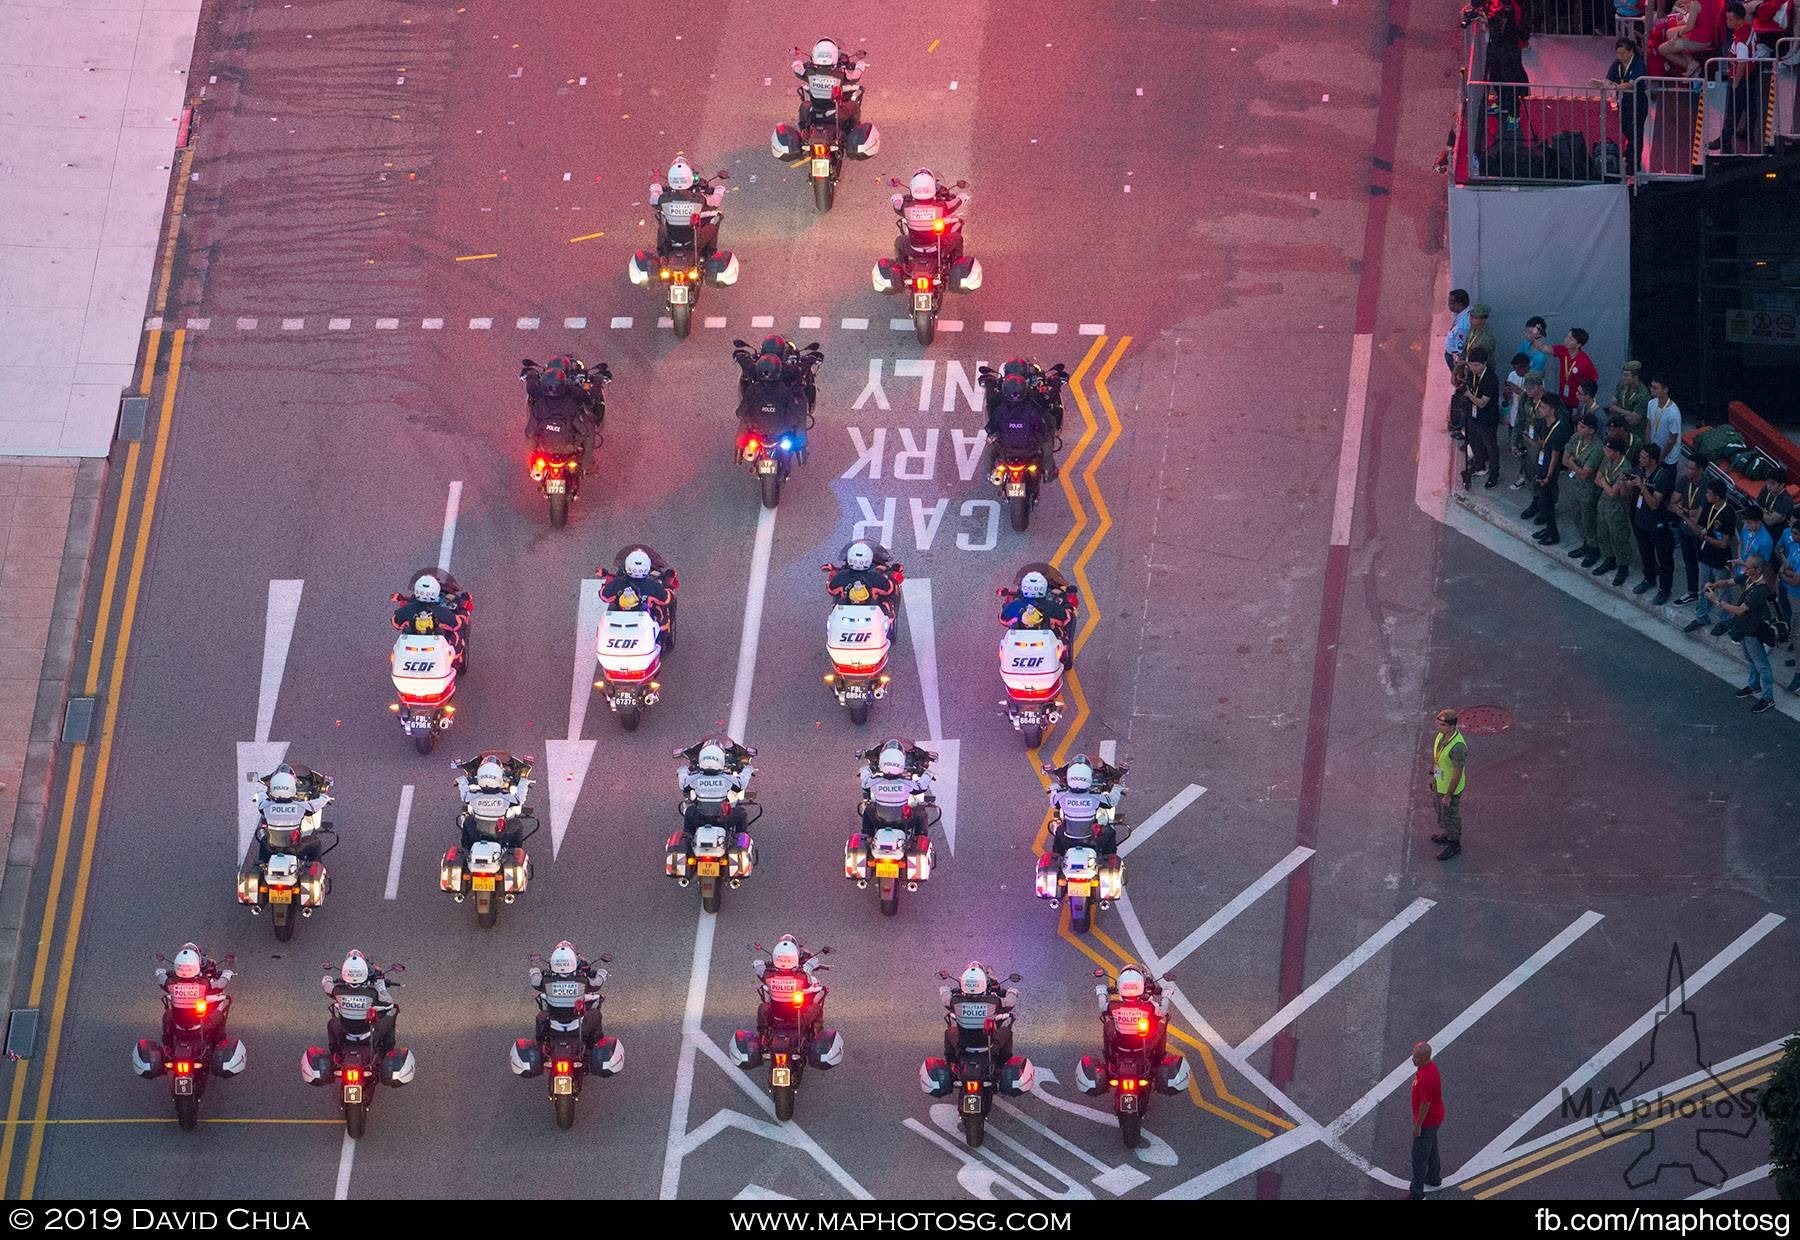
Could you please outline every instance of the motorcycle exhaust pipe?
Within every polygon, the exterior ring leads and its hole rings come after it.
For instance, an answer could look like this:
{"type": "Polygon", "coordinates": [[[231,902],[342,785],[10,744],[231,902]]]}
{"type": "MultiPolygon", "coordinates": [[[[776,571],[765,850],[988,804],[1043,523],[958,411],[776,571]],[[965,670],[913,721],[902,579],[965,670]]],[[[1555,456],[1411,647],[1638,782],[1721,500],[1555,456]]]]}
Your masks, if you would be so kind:
{"type": "Polygon", "coordinates": [[[1052,897],[1049,901],[1050,905],[1053,910],[1059,908],[1061,903],[1060,899],[1056,897],[1052,897]]]}
{"type": "Polygon", "coordinates": [[[465,899],[464,893],[458,892],[453,893],[453,901],[459,904],[463,903],[465,899]]]}
{"type": "Polygon", "coordinates": [[[728,887],[733,890],[738,890],[741,886],[741,879],[737,878],[729,879],[728,887]]]}
{"type": "Polygon", "coordinates": [[[512,893],[505,894],[503,902],[507,905],[512,905],[516,899],[516,894],[512,893]]]}
{"type": "Polygon", "coordinates": [[[866,890],[868,883],[866,879],[858,879],[855,884],[859,890],[866,890]]]}
{"type": "Polygon", "coordinates": [[[918,889],[918,883],[915,881],[909,881],[906,885],[906,890],[910,893],[916,893],[918,889]]]}
{"type": "Polygon", "coordinates": [[[261,916],[263,911],[262,907],[259,905],[251,905],[251,911],[253,916],[261,916]]]}
{"type": "Polygon", "coordinates": [[[1102,899],[1099,904],[1100,910],[1105,911],[1112,909],[1112,901],[1107,899],[1102,899]]]}
{"type": "Polygon", "coordinates": [[[686,889],[690,884],[691,880],[687,877],[679,877],[677,880],[679,889],[680,888],[686,889]]]}
{"type": "Polygon", "coordinates": [[[303,918],[310,918],[314,912],[314,908],[311,906],[306,906],[301,909],[301,914],[303,918]]]}

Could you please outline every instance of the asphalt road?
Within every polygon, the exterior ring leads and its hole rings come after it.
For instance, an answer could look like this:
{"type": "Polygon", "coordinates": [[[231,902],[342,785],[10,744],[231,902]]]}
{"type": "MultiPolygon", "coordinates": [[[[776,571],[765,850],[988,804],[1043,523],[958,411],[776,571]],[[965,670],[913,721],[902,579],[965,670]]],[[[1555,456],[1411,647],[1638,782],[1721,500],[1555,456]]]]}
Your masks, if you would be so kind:
{"type": "MultiPolygon", "coordinates": [[[[208,11],[207,97],[167,327],[189,322],[102,810],[86,868],[58,886],[46,987],[63,1031],[43,1129],[20,1129],[6,1188],[46,1196],[241,1196],[248,1165],[266,1196],[453,1196],[472,1167],[509,1167],[520,1195],[1383,1195],[1406,1169],[1405,1086],[1377,1087],[1410,1047],[1483,1004],[1446,1051],[1448,1165],[1507,1152],[1566,1119],[1532,1106],[1662,999],[1672,939],[1690,974],[1730,950],[1697,1010],[1704,1065],[1792,1032],[1800,1005],[1768,972],[1796,955],[1791,724],[1744,717],[1718,682],[1430,521],[1412,502],[1442,183],[1416,171],[1441,129],[1450,43],[1425,17],[1249,3],[1222,24],[1199,7],[1142,0],[1118,7],[986,5],[953,24],[852,4],[837,33],[870,52],[867,107],[884,151],[849,172],[828,216],[766,151],[768,128],[789,115],[788,45],[814,36],[798,4],[619,5],[597,39],[581,5],[545,4],[505,16],[396,4],[208,11]],[[993,590],[1024,562],[1054,558],[1085,575],[1094,604],[1079,661],[1080,705],[1045,754],[1117,747],[1135,820],[1181,801],[1129,857],[1130,901],[1077,944],[1030,889],[1042,785],[998,708],[993,590]],[[277,742],[338,780],[331,900],[284,946],[233,903],[241,741],[277,742]],[[436,860],[453,833],[448,759],[492,744],[532,753],[574,806],[560,849],[535,838],[536,881],[490,933],[436,890],[436,860]],[[944,742],[958,763],[955,852],[891,922],[840,876],[859,748],[892,731],[944,742]],[[1195,1091],[1157,1104],[1135,1154],[1071,1083],[1075,1058],[1096,1048],[1090,970],[1146,948],[1176,964],[1195,1091]],[[1017,1045],[1058,1079],[1001,1112],[982,1156],[963,1152],[915,1081],[938,1036],[934,972],[974,957],[1025,977],[1017,1045]],[[156,1020],[149,954],[191,938],[239,956],[234,1021],[252,1068],[207,1096],[209,1122],[194,1133],[108,1121],[163,1118],[166,1087],[127,1074],[126,1051],[156,1020]],[[580,583],[621,544],[652,544],[682,575],[681,645],[664,666],[665,699],[631,736],[581,690],[580,583]],[[668,752],[740,716],[758,754],[762,866],[714,920],[660,872],[675,797],[668,752]],[[407,965],[400,1029],[420,1068],[351,1147],[297,1061],[324,1033],[317,963],[352,946],[407,965]],[[717,1051],[755,1011],[747,943],[788,931],[835,948],[828,1015],[850,1047],[842,1069],[805,1078],[796,1125],[775,1127],[754,1078],[725,1068],[717,1051]],[[1009,531],[973,468],[975,366],[1023,353],[1080,370],[1066,478],[1023,536],[1009,531]],[[613,956],[606,1025],[628,1048],[624,1074],[590,1086],[573,1133],[553,1129],[540,1084],[510,1078],[505,1048],[530,1025],[525,958],[564,937],[613,956]],[[973,183],[968,240],[987,283],[945,311],[963,325],[922,350],[866,280],[892,229],[880,178],[925,164],[973,183]],[[477,601],[475,655],[445,747],[419,758],[388,716],[386,596],[443,548],[477,601]],[[623,266],[652,237],[643,186],[675,150],[731,175],[724,239],[744,265],[737,288],[705,291],[692,339],[677,342],[623,266]],[[769,519],[732,455],[730,339],[767,326],[826,350],[813,450],[769,519]],[[854,534],[878,536],[908,568],[892,695],[858,731],[823,690],[821,563],[854,534]],[[601,470],[558,532],[525,475],[516,361],[566,349],[614,369],[601,470]],[[1446,868],[1432,859],[1420,774],[1430,711],[1445,703],[1504,705],[1517,725],[1476,745],[1467,854],[1446,868]],[[266,736],[257,733],[270,581],[303,582],[266,736]],[[1367,380],[1360,470],[1339,468],[1354,370],[1367,380]]],[[[1505,1191],[1615,1194],[1627,1160],[1609,1148],[1505,1191]]],[[[1651,1041],[1633,1037],[1596,1083],[1628,1084],[1651,1041]]],[[[1766,1160],[1751,1135],[1718,1160],[1733,1177],[1766,1160]]],[[[1694,1070],[1688,1051],[1634,1084],[1641,1092],[1694,1070]]],[[[13,1089],[32,1114],[42,1060],[13,1089]]],[[[1672,1174],[1641,1191],[1685,1196],[1672,1174]]]]}

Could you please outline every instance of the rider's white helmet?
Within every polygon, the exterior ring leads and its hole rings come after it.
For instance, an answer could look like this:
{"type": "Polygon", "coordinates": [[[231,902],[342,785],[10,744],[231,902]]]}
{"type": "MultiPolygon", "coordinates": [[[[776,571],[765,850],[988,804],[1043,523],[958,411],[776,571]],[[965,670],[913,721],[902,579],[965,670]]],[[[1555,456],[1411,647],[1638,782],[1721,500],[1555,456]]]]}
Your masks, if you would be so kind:
{"type": "Polygon", "coordinates": [[[442,595],[441,584],[436,577],[429,575],[422,575],[413,583],[412,596],[414,600],[422,603],[435,604],[441,601],[442,595]]]}
{"type": "Polygon", "coordinates": [[[176,977],[187,980],[198,978],[202,970],[202,958],[196,945],[190,942],[183,945],[174,958],[173,969],[176,977]]]}
{"type": "Polygon", "coordinates": [[[684,191],[693,187],[697,178],[692,168],[683,157],[678,156],[671,165],[666,178],[668,189],[684,191]]]}
{"type": "Polygon", "coordinates": [[[1065,778],[1066,786],[1073,791],[1087,791],[1092,787],[1093,779],[1093,770],[1085,761],[1077,761],[1068,768],[1065,778]]]}
{"type": "Polygon", "coordinates": [[[477,772],[477,782],[482,789],[495,790],[503,788],[506,783],[505,769],[498,760],[490,758],[481,763],[477,772]]]}
{"type": "Polygon", "coordinates": [[[711,772],[720,772],[724,770],[726,763],[726,756],[722,747],[715,743],[708,743],[702,747],[698,754],[697,763],[701,770],[711,772]]]}
{"type": "Polygon", "coordinates": [[[551,953],[550,966],[553,973],[567,975],[575,972],[579,964],[579,959],[573,944],[565,940],[558,943],[551,953]]]}
{"type": "Polygon", "coordinates": [[[297,779],[291,771],[279,770],[271,776],[269,783],[269,794],[272,798],[280,800],[294,800],[298,795],[297,779]]]}
{"type": "Polygon", "coordinates": [[[644,551],[640,549],[631,551],[626,557],[624,563],[624,568],[627,575],[635,579],[642,579],[651,573],[653,565],[649,555],[644,551]]]}
{"type": "Polygon", "coordinates": [[[771,954],[772,965],[778,970],[796,970],[800,963],[800,947],[792,935],[785,935],[775,944],[771,954]]]}
{"type": "Polygon", "coordinates": [[[874,560],[874,554],[872,548],[865,542],[858,541],[849,547],[846,554],[846,564],[849,569],[857,571],[865,571],[872,567],[874,560]]]}
{"type": "Polygon", "coordinates": [[[361,985],[368,980],[370,970],[363,954],[358,950],[352,949],[345,958],[340,969],[340,977],[343,982],[350,985],[361,985]]]}
{"type": "Polygon", "coordinates": [[[813,65],[821,67],[836,67],[840,56],[838,45],[831,39],[820,39],[814,46],[811,53],[811,61],[813,65]]]}
{"type": "Polygon", "coordinates": [[[1120,996],[1125,999],[1139,999],[1145,994],[1146,980],[1142,972],[1135,968],[1129,967],[1120,971],[1117,978],[1117,989],[1120,996]]]}
{"type": "Polygon", "coordinates": [[[972,962],[967,965],[960,978],[960,989],[966,995],[979,995],[986,992],[988,979],[987,970],[978,962],[972,962]]]}
{"type": "Polygon", "coordinates": [[[1049,583],[1047,578],[1043,573],[1034,571],[1025,574],[1021,580],[1020,593],[1022,597],[1029,599],[1036,599],[1044,597],[1048,593],[1049,583]]]}
{"type": "Polygon", "coordinates": [[[935,198],[938,193],[938,184],[934,175],[929,170],[921,169],[911,177],[909,188],[912,199],[923,201],[935,198]]]}
{"type": "Polygon", "coordinates": [[[899,776],[905,773],[907,764],[906,755],[898,745],[890,745],[882,750],[879,756],[879,772],[885,776],[899,776]]]}

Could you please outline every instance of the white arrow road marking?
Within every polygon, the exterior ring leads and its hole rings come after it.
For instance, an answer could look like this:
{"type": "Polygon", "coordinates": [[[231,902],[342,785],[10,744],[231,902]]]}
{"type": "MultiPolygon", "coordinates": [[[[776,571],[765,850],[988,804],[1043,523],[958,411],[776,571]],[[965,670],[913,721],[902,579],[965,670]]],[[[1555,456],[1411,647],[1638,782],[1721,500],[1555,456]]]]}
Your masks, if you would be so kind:
{"type": "MultiPolygon", "coordinates": [[[[986,1130],[988,1142],[1000,1142],[1065,1186],[1061,1191],[1050,1188],[994,1152],[990,1144],[985,1144],[977,1151],[979,1156],[1050,1200],[1093,1200],[1093,1194],[1082,1184],[1066,1175],[1053,1165],[990,1123],[986,1130]]],[[[929,1109],[931,1122],[942,1131],[958,1138],[962,1135],[961,1118],[954,1103],[933,1103],[929,1109]]]]}
{"type": "Polygon", "coordinates": [[[237,743],[233,788],[237,806],[238,836],[237,860],[245,856],[259,818],[244,778],[249,771],[264,775],[285,760],[289,742],[271,742],[269,738],[304,586],[302,580],[270,580],[269,587],[254,741],[237,743]]]}
{"type": "Polygon", "coordinates": [[[414,794],[414,785],[409,784],[402,787],[400,798],[393,841],[391,846],[389,867],[384,898],[391,901],[397,898],[405,844],[414,794]]]}
{"type": "Polygon", "coordinates": [[[584,578],[580,589],[567,740],[551,739],[546,741],[546,789],[550,806],[553,861],[559,853],[595,751],[596,741],[582,739],[585,716],[594,691],[597,632],[604,607],[600,592],[602,582],[596,577],[584,578]]]}
{"type": "Polygon", "coordinates": [[[451,562],[463,483],[459,481],[451,481],[449,485],[445,514],[443,532],[436,566],[447,573],[451,562]]]}
{"type": "Polygon", "coordinates": [[[935,795],[941,815],[940,826],[951,856],[955,854],[956,842],[960,742],[943,738],[938,664],[935,637],[933,594],[929,578],[908,578],[902,590],[908,628],[915,657],[929,734],[930,748],[939,755],[933,766],[935,795]]]}
{"type": "MultiPolygon", "coordinates": [[[[1179,793],[1135,828],[1120,846],[1118,851],[1120,856],[1128,855],[1172,820],[1208,790],[1199,784],[1189,784],[1179,793]]],[[[1114,759],[1102,752],[1102,761],[1111,763],[1114,759]]]]}
{"type": "Polygon", "coordinates": [[[343,1136],[334,1193],[334,1200],[347,1200],[356,1147],[356,1141],[347,1134],[343,1136]]]}
{"type": "Polygon", "coordinates": [[[909,1117],[903,1121],[902,1125],[941,1149],[963,1164],[957,1175],[958,1183],[975,1197],[986,1202],[996,1200],[993,1190],[996,1186],[1004,1188],[1015,1200],[1029,1197],[1025,1191],[992,1170],[958,1144],[951,1142],[917,1119],[909,1117]]]}
{"type": "Polygon", "coordinates": [[[751,1184],[746,1186],[734,1195],[734,1200],[778,1200],[787,1201],[795,1199],[757,1184],[751,1184]]]}
{"type": "Polygon", "coordinates": [[[1075,1156],[1100,1173],[1092,1178],[1092,1184],[1116,1196],[1148,1181],[1150,1177],[1133,1167],[1107,1164],[1026,1114],[1018,1107],[1005,1099],[995,1099],[1001,1109],[1049,1141],[1075,1156]]]}
{"type": "Polygon", "coordinates": [[[1297,846],[1283,859],[1241,892],[1204,923],[1198,927],[1160,961],[1159,971],[1172,970],[1190,954],[1312,856],[1315,850],[1297,846]]]}
{"type": "Polygon", "coordinates": [[[1240,1055],[1252,1055],[1398,935],[1436,905],[1431,899],[1419,898],[1387,923],[1366,941],[1276,1013],[1236,1048],[1240,1055]]]}
{"type": "Polygon", "coordinates": [[[1455,1178],[1477,1175],[1505,1161],[1510,1148],[1528,1133],[1565,1098],[1578,1091],[1621,1054],[1648,1034],[1731,964],[1785,921],[1781,916],[1769,912],[1693,974],[1687,975],[1676,987],[1577,1069],[1562,1083],[1524,1113],[1471,1159],[1455,1178]]]}
{"type": "MultiPolygon", "coordinates": [[[[1032,1095],[1060,1111],[1081,1117],[1115,1132],[1117,1123],[1115,1114],[1052,1095],[1044,1086],[1059,1083],[1059,1079],[1051,1069],[1037,1065],[1037,1085],[1032,1095]]],[[[1133,1152],[1139,1160],[1157,1166],[1176,1166],[1179,1157],[1168,1144],[1147,1129],[1142,1129],[1143,1143],[1133,1152]]]]}

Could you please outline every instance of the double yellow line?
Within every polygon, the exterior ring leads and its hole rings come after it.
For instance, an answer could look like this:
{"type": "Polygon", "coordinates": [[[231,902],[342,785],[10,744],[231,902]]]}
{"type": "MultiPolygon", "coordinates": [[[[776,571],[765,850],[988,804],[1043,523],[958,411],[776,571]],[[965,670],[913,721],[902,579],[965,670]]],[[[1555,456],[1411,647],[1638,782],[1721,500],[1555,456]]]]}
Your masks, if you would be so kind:
{"type": "MultiPolygon", "coordinates": [[[[1070,389],[1083,420],[1083,431],[1063,465],[1060,477],[1074,520],[1051,561],[1062,572],[1078,542],[1082,545],[1069,570],[1081,593],[1084,619],[1072,646],[1078,656],[1099,626],[1102,611],[1086,569],[1114,523],[1096,474],[1122,433],[1122,424],[1107,383],[1131,344],[1131,336],[1121,336],[1107,353],[1108,337],[1098,336],[1070,378],[1070,389]],[[1105,420],[1106,432],[1090,456],[1087,451],[1100,433],[1100,424],[1082,384],[1103,353],[1107,354],[1092,383],[1105,420]],[[1083,484],[1095,517],[1089,531],[1089,512],[1075,483],[1077,476],[1083,484]]],[[[1295,1125],[1235,1095],[1227,1085],[1210,1046],[1171,1024],[1169,1033],[1199,1054],[1216,1102],[1201,1093],[1198,1073],[1190,1077],[1189,1094],[1196,1106],[1266,1139],[1295,1125]]],[[[1072,932],[1066,911],[1058,923],[1058,935],[1110,975],[1137,958],[1096,925],[1088,934],[1113,954],[1111,959],[1072,932]]],[[[1063,764],[1091,713],[1077,670],[1071,669],[1066,678],[1076,710],[1052,756],[1052,765],[1063,764]]],[[[1035,856],[1043,855],[1051,822],[1047,813],[1032,846],[1035,856]]],[[[1027,755],[1041,783],[1050,784],[1038,764],[1037,750],[1027,755]]]]}
{"type": "Polygon", "coordinates": [[[1616,1131],[1604,1131],[1598,1124],[1462,1182],[1459,1187],[1480,1200],[1495,1197],[1550,1172],[1651,1131],[1677,1118],[1693,1118],[1679,1114],[1683,1105],[1691,1103],[1695,1110],[1712,1102],[1733,1097],[1739,1092],[1768,1082],[1774,1074],[1774,1067],[1783,1056],[1779,1049],[1767,1055],[1706,1078],[1672,1094],[1660,1097],[1652,1113],[1636,1123],[1622,1120],[1616,1131]]]}
{"type": "MultiPolygon", "coordinates": [[[[185,329],[174,330],[159,387],[157,368],[162,359],[163,329],[150,331],[136,387],[144,395],[162,398],[135,528],[131,524],[143,443],[131,442],[126,451],[82,694],[97,697],[104,667],[108,674],[96,757],[89,772],[90,743],[70,744],[52,863],[26,1005],[42,1012],[40,1027],[46,1031],[41,1060],[24,1060],[15,1068],[0,1149],[0,1188],[11,1187],[16,1138],[21,1128],[29,1130],[23,1169],[9,1197],[31,1200],[41,1159],[54,1079],[114,744],[125,672],[154,515],[162,483],[170,427],[185,350],[185,329]],[[89,778],[79,849],[71,887],[69,866],[78,809],[89,778]],[[35,1076],[36,1090],[29,1119],[23,1119],[28,1082],[35,1076]],[[57,936],[65,894],[69,897],[68,918],[58,953],[57,936]],[[43,1004],[52,964],[57,980],[46,1012],[43,1004]],[[124,592],[115,627],[114,614],[123,569],[124,592]]],[[[153,312],[160,317],[166,307],[192,151],[184,150],[177,161],[176,186],[165,232],[153,312]]]]}

